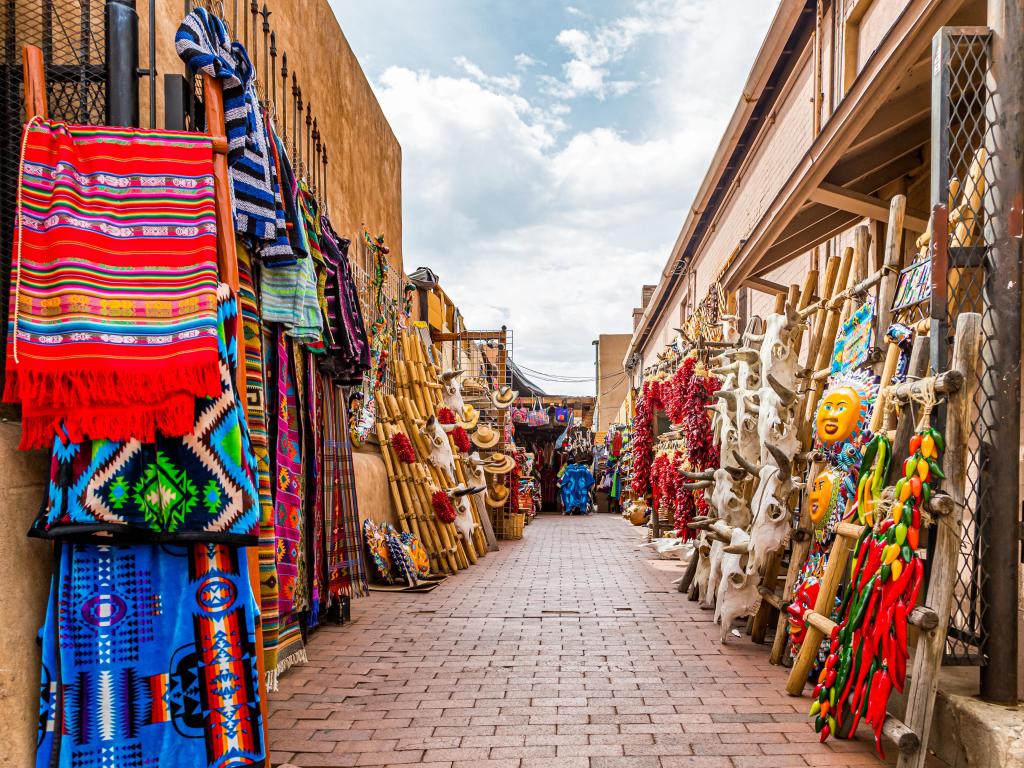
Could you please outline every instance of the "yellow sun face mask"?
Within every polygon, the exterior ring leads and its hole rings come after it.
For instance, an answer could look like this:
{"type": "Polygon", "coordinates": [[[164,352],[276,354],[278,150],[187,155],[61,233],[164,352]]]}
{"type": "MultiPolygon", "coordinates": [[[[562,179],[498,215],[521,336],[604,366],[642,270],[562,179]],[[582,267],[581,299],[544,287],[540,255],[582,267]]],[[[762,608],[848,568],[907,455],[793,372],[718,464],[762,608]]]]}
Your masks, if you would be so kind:
{"type": "Polygon", "coordinates": [[[840,387],[827,394],[819,408],[816,423],[817,435],[825,444],[830,444],[848,439],[853,433],[858,421],[860,413],[860,397],[855,389],[848,387],[840,387]]]}
{"type": "Polygon", "coordinates": [[[834,479],[832,473],[826,470],[821,472],[815,477],[808,494],[809,512],[812,525],[816,526],[822,522],[830,505],[834,486],[834,479]]]}

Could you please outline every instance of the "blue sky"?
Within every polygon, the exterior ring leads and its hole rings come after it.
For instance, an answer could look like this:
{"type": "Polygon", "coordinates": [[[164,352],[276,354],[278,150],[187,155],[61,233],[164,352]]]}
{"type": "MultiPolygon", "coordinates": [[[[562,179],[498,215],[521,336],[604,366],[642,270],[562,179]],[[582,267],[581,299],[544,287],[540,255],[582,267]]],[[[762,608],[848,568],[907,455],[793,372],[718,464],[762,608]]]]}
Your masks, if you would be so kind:
{"type": "MultiPolygon", "coordinates": [[[[641,284],[656,282],[723,131],[775,9],[778,0],[600,0],[572,3],[530,0],[330,0],[341,25],[372,84],[403,149],[404,261],[408,272],[422,264],[433,268],[474,329],[510,326],[515,332],[515,360],[531,368],[563,376],[590,377],[594,372],[592,340],[599,334],[630,332],[632,307],[639,301],[641,284]]],[[[593,383],[549,384],[537,381],[550,392],[593,393],[593,383]]]]}

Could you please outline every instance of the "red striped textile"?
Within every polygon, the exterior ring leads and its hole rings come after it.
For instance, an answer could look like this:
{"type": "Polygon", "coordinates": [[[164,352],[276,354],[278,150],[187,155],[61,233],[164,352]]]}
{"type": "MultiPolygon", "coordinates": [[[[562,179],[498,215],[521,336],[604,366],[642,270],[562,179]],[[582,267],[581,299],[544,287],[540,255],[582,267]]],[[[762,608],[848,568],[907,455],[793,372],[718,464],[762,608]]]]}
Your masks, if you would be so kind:
{"type": "Polygon", "coordinates": [[[195,398],[220,395],[217,350],[216,293],[218,280],[211,141],[208,136],[167,131],[69,125],[42,120],[27,127],[14,244],[4,401],[23,405],[23,448],[50,447],[56,426],[63,421],[72,442],[95,439],[154,441],[157,430],[169,438],[186,434],[193,428],[195,398]]]}

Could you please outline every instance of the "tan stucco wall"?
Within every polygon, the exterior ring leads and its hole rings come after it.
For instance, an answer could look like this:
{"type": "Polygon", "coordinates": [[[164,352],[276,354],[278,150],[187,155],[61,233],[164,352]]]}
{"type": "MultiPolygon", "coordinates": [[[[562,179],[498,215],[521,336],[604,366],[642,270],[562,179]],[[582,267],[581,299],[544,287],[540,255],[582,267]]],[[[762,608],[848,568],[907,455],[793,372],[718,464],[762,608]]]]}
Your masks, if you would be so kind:
{"type": "MultiPolygon", "coordinates": [[[[401,149],[356,58],[326,0],[268,0],[270,29],[275,33],[278,52],[275,86],[283,113],[280,72],[282,54],[287,54],[289,89],[292,72],[297,76],[304,104],[310,106],[328,150],[328,205],[333,225],[340,234],[356,240],[363,224],[375,235],[383,232],[391,249],[391,264],[400,276],[402,267],[401,149]]],[[[157,120],[162,124],[164,113],[162,88],[164,74],[186,72],[174,49],[174,36],[183,16],[182,0],[157,0],[157,120]]],[[[249,53],[257,68],[257,79],[265,83],[261,31],[255,49],[249,53]]],[[[144,67],[148,56],[147,18],[141,10],[140,59],[144,67]]],[[[143,80],[141,90],[143,124],[148,124],[148,82],[143,80]]],[[[233,0],[224,3],[230,24],[233,0]]],[[[239,14],[249,4],[238,1],[239,14]]],[[[291,131],[291,109],[286,117],[291,131]]]]}
{"type": "Polygon", "coordinates": [[[3,626],[3,652],[0,656],[0,722],[4,723],[0,743],[0,766],[28,766],[33,765],[38,717],[40,654],[35,638],[44,618],[48,595],[51,561],[49,544],[40,540],[27,538],[25,534],[38,511],[45,494],[48,458],[43,451],[23,452],[16,449],[20,439],[20,425],[9,422],[0,422],[0,507],[3,511],[4,532],[0,539],[0,618],[3,626]]]}
{"type": "Polygon", "coordinates": [[[597,418],[596,431],[600,433],[607,431],[609,425],[613,423],[627,392],[629,381],[623,369],[623,361],[631,338],[631,334],[601,334],[598,338],[598,375],[596,399],[597,405],[597,418]]]}

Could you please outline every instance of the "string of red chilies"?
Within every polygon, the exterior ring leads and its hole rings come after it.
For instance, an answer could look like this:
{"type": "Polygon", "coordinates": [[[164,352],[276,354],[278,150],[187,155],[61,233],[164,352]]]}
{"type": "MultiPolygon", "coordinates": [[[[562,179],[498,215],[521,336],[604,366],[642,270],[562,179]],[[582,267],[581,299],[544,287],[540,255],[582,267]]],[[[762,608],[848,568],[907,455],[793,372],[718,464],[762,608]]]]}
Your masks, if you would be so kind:
{"type": "MultiPolygon", "coordinates": [[[[892,515],[875,527],[866,525],[854,548],[850,580],[837,614],[839,621],[831,633],[828,657],[819,676],[810,713],[823,742],[831,735],[852,739],[862,718],[874,731],[877,752],[884,757],[881,739],[891,689],[903,692],[908,655],[907,626],[909,613],[916,605],[923,577],[923,564],[917,553],[923,511],[931,497],[933,482],[944,477],[938,463],[943,444],[941,434],[927,427],[911,438],[908,457],[902,465],[902,476],[895,486],[892,515]]],[[[861,465],[861,476],[871,470],[869,451],[865,453],[869,466],[861,465]]]]}
{"type": "Polygon", "coordinates": [[[694,491],[683,487],[685,480],[679,472],[686,467],[695,472],[717,467],[719,462],[719,448],[713,444],[712,425],[705,408],[721,384],[715,377],[696,373],[697,360],[691,357],[686,358],[670,378],[645,381],[638,403],[633,425],[633,465],[631,481],[631,490],[640,495],[651,495],[653,509],[657,510],[667,505],[672,513],[677,537],[688,539],[695,535],[687,525],[694,517],[708,513],[703,491],[694,491]],[[653,456],[653,418],[656,411],[664,411],[671,423],[679,426],[684,442],[684,449],[653,456]]]}

